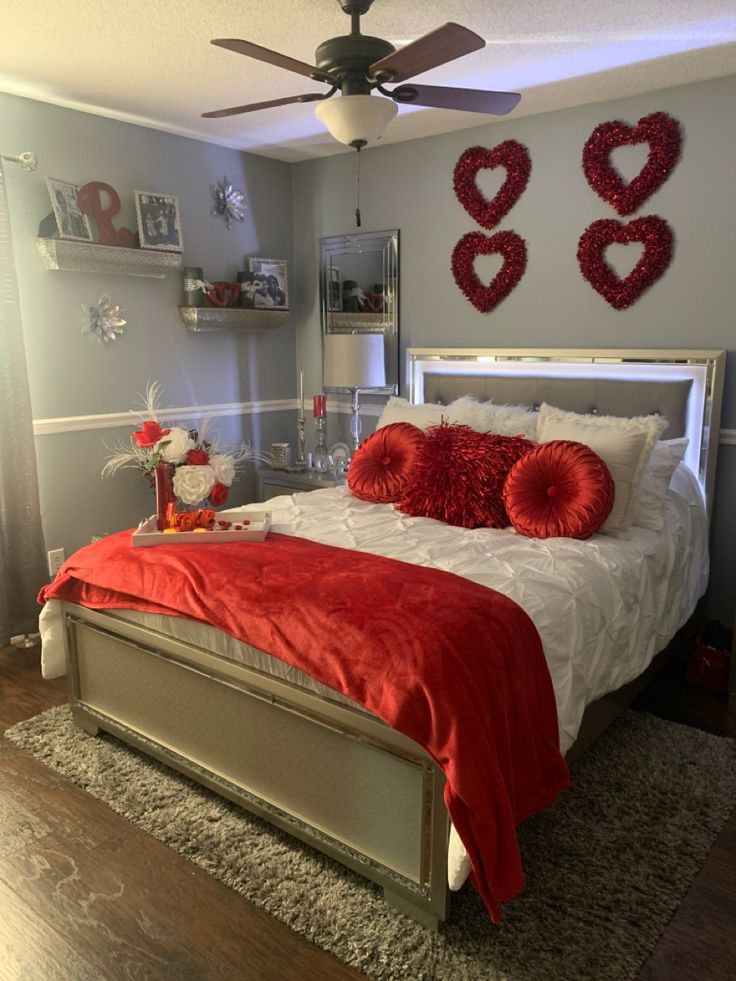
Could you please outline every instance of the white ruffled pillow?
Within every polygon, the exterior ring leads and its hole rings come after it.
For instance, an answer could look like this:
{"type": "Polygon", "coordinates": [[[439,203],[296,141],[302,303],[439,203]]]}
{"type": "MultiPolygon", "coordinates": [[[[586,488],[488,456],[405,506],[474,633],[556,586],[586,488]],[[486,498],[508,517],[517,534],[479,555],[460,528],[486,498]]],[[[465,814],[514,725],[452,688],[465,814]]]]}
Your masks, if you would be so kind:
{"type": "Polygon", "coordinates": [[[638,506],[632,524],[658,532],[664,527],[664,505],[667,491],[674,473],[683,458],[689,442],[687,437],[656,442],[643,473],[640,485],[638,506]]]}
{"type": "Polygon", "coordinates": [[[447,406],[447,418],[450,423],[467,425],[475,431],[492,433],[507,436],[521,436],[533,440],[537,440],[537,426],[539,413],[524,406],[497,404],[490,401],[480,401],[471,396],[462,396],[447,406]]]}
{"type": "Polygon", "coordinates": [[[444,415],[447,411],[447,406],[431,403],[425,403],[414,405],[405,398],[393,396],[388,401],[379,418],[376,429],[382,428],[388,425],[401,422],[410,423],[425,431],[431,425],[439,425],[444,415]]]}
{"type": "Polygon", "coordinates": [[[572,440],[587,445],[605,461],[615,484],[615,497],[613,509],[601,531],[620,531],[628,529],[633,521],[637,511],[641,478],[655,443],[667,426],[666,419],[657,415],[629,419],[612,416],[584,415],[559,409],[544,403],[540,407],[537,439],[542,443],[554,440],[572,440]]]}

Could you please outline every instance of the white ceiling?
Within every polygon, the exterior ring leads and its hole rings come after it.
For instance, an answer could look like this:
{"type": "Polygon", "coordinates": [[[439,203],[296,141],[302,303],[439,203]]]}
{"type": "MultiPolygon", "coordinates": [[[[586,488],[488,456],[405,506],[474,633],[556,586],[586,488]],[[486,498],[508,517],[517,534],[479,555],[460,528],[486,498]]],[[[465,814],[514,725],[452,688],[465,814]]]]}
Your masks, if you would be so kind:
{"type": "MultiPolygon", "coordinates": [[[[333,0],[44,0],[3,0],[0,11],[0,91],[87,111],[289,161],[348,151],[333,141],[315,118],[313,105],[298,104],[221,119],[200,119],[201,112],[324,89],[303,76],[209,45],[210,38],[241,37],[313,65],[315,48],[324,39],[349,32],[350,20],[333,0]]],[[[631,95],[685,83],[736,73],[736,0],[619,0],[615,3],[592,0],[378,0],[361,22],[361,32],[384,38],[399,47],[450,20],[468,27],[486,39],[486,48],[419,77],[423,83],[522,92],[522,101],[509,118],[631,95]]],[[[381,142],[403,141],[485,124],[498,118],[471,113],[402,107],[381,142]]]]}

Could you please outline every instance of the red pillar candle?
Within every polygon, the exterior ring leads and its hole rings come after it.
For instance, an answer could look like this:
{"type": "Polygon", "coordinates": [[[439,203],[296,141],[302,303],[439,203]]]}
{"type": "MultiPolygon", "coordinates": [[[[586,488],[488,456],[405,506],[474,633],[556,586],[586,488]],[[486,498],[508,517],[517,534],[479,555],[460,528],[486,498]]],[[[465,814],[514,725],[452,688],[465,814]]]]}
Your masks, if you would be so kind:
{"type": "Polygon", "coordinates": [[[315,418],[326,418],[326,395],[322,394],[318,394],[313,397],[313,414],[315,418]]]}

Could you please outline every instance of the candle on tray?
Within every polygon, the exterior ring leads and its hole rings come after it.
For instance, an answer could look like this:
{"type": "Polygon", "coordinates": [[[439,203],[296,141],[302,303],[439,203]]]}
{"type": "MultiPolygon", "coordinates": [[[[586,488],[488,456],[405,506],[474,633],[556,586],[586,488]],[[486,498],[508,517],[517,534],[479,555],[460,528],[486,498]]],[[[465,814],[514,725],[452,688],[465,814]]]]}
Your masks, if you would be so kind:
{"type": "Polygon", "coordinates": [[[313,414],[315,418],[326,418],[326,395],[322,394],[318,394],[313,397],[313,414]]]}

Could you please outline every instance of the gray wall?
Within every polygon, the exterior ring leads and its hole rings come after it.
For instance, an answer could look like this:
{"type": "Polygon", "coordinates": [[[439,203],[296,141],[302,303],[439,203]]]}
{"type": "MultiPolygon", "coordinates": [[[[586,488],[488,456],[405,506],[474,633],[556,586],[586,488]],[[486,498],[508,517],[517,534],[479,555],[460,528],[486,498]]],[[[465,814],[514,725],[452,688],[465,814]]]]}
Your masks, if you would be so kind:
{"type": "MultiPolygon", "coordinates": [[[[402,354],[410,346],[712,347],[730,350],[722,427],[736,429],[736,398],[733,390],[736,343],[732,293],[736,244],[736,76],[621,100],[498,123],[438,137],[361,152],[361,199],[364,230],[398,227],[400,232],[402,354]],[[582,147],[596,124],[620,118],[633,125],[643,114],[665,111],[680,121],[685,135],[681,160],[665,185],[636,214],[657,214],[667,219],[677,238],[674,259],[666,274],[629,310],[615,311],[582,279],[576,259],[578,238],[595,219],[619,217],[589,188],[581,169],[582,147]],[[478,228],[453,195],[452,171],[462,151],[473,145],[493,146],[512,138],[529,147],[533,170],[527,190],[497,229],[513,229],[526,240],[529,253],[527,272],[516,290],[489,315],[477,312],[455,285],[450,268],[451,250],[463,234],[478,228]]],[[[304,367],[307,388],[319,388],[318,240],[322,236],[354,232],[354,161],[352,153],[293,165],[294,255],[297,269],[297,363],[304,367]]],[[[731,512],[736,482],[736,446],[723,445],[719,455],[720,472],[714,521],[711,612],[731,621],[736,583],[732,570],[736,538],[731,512]]],[[[614,158],[630,178],[647,158],[645,148],[618,151],[614,158]]],[[[480,181],[491,197],[505,173],[500,168],[480,181]]],[[[333,424],[344,429],[346,416],[333,424]]]]}
{"type": "MultiPolygon", "coordinates": [[[[181,212],[185,265],[202,266],[210,280],[234,280],[246,256],[285,258],[291,263],[291,170],[289,165],[140,127],[0,94],[0,153],[12,154],[31,149],[39,158],[39,170],[29,174],[10,162],[5,165],[34,418],[44,419],[126,411],[136,407],[149,379],[162,383],[164,406],[189,406],[293,398],[295,394],[295,345],[293,320],[271,333],[190,333],[180,321],[177,308],[182,301],[182,275],[177,271],[162,279],[45,270],[36,252],[37,223],[51,210],[45,175],[83,184],[95,179],[111,184],[121,197],[122,211],[113,223],[136,230],[133,189],[177,195],[181,212]],[[81,335],[82,304],[96,304],[102,291],[124,307],[124,336],[103,347],[91,335],[81,335]],[[246,195],[246,216],[229,230],[223,218],[211,214],[214,202],[210,187],[226,175],[246,195]]],[[[36,439],[44,530],[48,549],[63,546],[68,553],[98,535],[130,527],[151,511],[152,494],[136,470],[125,471],[103,482],[99,475],[109,446],[129,435],[131,428],[39,435],[36,439]]],[[[246,438],[266,448],[294,427],[288,412],[222,418],[213,424],[226,444],[246,438]]],[[[255,498],[253,466],[234,486],[228,503],[235,504],[255,498]]]]}

